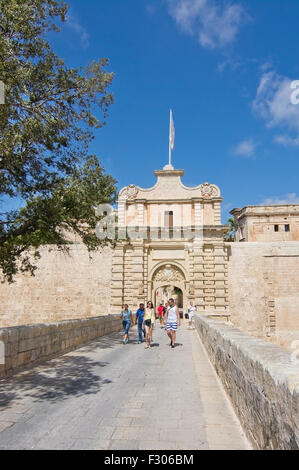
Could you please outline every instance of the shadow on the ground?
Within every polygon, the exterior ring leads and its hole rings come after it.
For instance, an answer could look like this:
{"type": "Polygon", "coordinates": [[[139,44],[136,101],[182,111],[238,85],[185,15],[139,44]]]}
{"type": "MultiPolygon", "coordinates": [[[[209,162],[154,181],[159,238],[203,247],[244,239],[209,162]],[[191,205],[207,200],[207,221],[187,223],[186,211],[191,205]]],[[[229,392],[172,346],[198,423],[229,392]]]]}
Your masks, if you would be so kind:
{"type": "Polygon", "coordinates": [[[28,372],[24,372],[12,378],[8,381],[2,382],[2,390],[0,393],[0,407],[7,407],[13,403],[28,397],[32,398],[36,402],[45,400],[48,402],[55,402],[64,400],[71,396],[77,396],[95,394],[106,384],[111,383],[111,380],[101,378],[94,369],[105,367],[109,363],[94,361],[84,356],[72,356],[68,355],[57,358],[50,361],[43,365],[42,368],[36,368],[28,372]]]}
{"type": "MultiPolygon", "coordinates": [[[[183,343],[177,343],[177,341],[174,345],[175,348],[181,346],[183,346],[183,343]]],[[[170,344],[169,342],[165,344],[165,345],[169,346],[170,349],[170,344]]]]}
{"type": "MultiPolygon", "coordinates": [[[[124,334],[123,331],[112,333],[106,336],[101,337],[91,342],[86,345],[81,346],[80,349],[84,352],[92,352],[96,350],[105,349],[111,349],[117,346],[122,343],[123,338],[124,334]]],[[[129,338],[130,338],[129,344],[138,344],[138,334],[137,329],[132,329],[134,330],[130,330],[129,338]]]]}
{"type": "MultiPolygon", "coordinates": [[[[78,349],[66,354],[43,362],[30,369],[0,381],[0,411],[13,405],[27,398],[31,398],[36,402],[45,400],[54,403],[58,401],[65,400],[71,396],[79,396],[92,394],[96,394],[104,385],[112,382],[111,380],[103,378],[99,372],[99,368],[103,368],[110,363],[93,360],[88,354],[104,349],[113,348],[120,345],[123,337],[123,332],[116,332],[100,338],[80,347],[78,349]]],[[[135,344],[134,337],[134,330],[132,333],[132,343],[135,344]]]]}

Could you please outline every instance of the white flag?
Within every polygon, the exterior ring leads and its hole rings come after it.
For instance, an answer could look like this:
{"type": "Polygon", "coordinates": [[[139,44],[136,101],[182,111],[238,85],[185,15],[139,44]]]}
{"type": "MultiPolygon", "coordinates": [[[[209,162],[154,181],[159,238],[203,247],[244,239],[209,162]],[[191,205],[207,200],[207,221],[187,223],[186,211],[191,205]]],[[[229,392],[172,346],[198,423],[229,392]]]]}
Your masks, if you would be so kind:
{"type": "Polygon", "coordinates": [[[175,138],[175,130],[173,118],[172,110],[170,110],[170,124],[169,141],[170,149],[173,150],[174,150],[175,138]]]}

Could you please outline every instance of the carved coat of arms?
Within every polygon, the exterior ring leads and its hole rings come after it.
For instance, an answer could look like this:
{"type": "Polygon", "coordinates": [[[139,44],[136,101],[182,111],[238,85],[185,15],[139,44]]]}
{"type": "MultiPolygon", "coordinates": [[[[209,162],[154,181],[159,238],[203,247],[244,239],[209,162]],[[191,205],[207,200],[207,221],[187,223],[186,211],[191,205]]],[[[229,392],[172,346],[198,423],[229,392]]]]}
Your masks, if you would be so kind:
{"type": "Polygon", "coordinates": [[[217,190],[215,186],[209,183],[205,183],[201,185],[201,193],[203,198],[208,199],[209,199],[213,197],[217,197],[217,190]]]}
{"type": "Polygon", "coordinates": [[[184,277],[180,270],[174,266],[167,266],[163,268],[162,268],[155,274],[154,281],[164,281],[168,282],[175,281],[180,281],[184,280],[184,277]]]}
{"type": "Polygon", "coordinates": [[[121,195],[124,199],[129,200],[134,200],[137,196],[139,191],[137,187],[135,185],[131,185],[127,187],[122,191],[121,195]]]}

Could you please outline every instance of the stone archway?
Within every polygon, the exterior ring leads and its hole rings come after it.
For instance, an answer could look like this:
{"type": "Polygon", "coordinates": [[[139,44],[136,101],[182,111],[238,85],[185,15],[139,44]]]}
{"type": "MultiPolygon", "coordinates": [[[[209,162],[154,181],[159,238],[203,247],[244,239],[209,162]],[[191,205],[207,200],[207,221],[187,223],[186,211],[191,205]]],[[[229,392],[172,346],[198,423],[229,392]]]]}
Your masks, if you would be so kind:
{"type": "Polygon", "coordinates": [[[182,289],[174,285],[164,285],[166,286],[161,286],[156,289],[155,294],[155,309],[162,302],[163,304],[171,298],[175,298],[174,299],[179,309],[183,309],[184,305],[184,295],[182,289]]]}
{"type": "Polygon", "coordinates": [[[164,302],[169,298],[173,297],[177,301],[179,308],[184,309],[186,300],[186,281],[185,276],[182,270],[175,265],[170,263],[166,263],[157,268],[153,273],[151,285],[152,285],[152,298],[154,302],[155,310],[160,301],[164,302]]]}

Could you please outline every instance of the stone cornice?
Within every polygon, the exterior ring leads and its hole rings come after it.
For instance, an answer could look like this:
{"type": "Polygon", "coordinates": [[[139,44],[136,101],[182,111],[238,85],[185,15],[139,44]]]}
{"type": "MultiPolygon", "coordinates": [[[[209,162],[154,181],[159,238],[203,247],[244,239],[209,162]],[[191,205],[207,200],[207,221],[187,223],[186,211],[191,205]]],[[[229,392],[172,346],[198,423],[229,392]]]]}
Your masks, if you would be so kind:
{"type": "Polygon", "coordinates": [[[208,198],[210,199],[202,198],[190,198],[186,197],[185,199],[179,198],[181,199],[138,199],[130,200],[126,201],[128,205],[133,204],[143,203],[146,204],[170,204],[168,205],[175,204],[186,204],[186,202],[195,203],[193,202],[206,203],[212,203],[217,202],[222,203],[223,199],[222,197],[208,198]]]}

